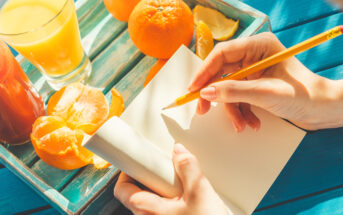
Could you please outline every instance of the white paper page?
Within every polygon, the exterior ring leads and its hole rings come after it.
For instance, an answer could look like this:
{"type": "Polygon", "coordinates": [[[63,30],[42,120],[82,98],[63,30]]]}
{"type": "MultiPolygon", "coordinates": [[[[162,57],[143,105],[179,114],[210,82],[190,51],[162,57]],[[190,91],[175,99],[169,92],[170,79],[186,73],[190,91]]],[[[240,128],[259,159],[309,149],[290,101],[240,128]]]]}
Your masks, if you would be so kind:
{"type": "Polygon", "coordinates": [[[122,118],[136,130],[152,142],[171,155],[174,142],[179,142],[185,145],[198,159],[203,172],[234,214],[240,214],[238,207],[246,214],[251,214],[262,199],[289,159],[306,133],[281,119],[257,108],[253,108],[254,113],[261,119],[261,129],[257,133],[248,127],[244,132],[237,134],[224,112],[222,104],[211,108],[210,112],[203,116],[195,116],[196,101],[180,107],[162,112],[162,107],[168,105],[172,100],[185,93],[189,84],[201,66],[202,61],[198,58],[187,48],[182,46],[155,77],[152,81],[137,97],[124,112],[122,118]]]}

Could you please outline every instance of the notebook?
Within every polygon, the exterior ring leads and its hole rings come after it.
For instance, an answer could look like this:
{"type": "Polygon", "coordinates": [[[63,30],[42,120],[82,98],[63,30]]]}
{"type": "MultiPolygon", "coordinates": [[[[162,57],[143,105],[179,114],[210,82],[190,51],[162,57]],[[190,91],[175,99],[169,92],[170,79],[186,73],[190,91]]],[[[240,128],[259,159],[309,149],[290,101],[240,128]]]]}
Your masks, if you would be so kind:
{"type": "Polygon", "coordinates": [[[185,46],[181,46],[178,50],[148,85],[133,101],[127,108],[121,118],[135,130],[166,153],[171,156],[174,142],[182,143],[187,148],[198,158],[201,169],[210,182],[227,206],[231,214],[252,214],[255,209],[284,167],[305,135],[304,131],[277,117],[257,107],[252,107],[252,111],[261,119],[261,129],[257,132],[247,127],[244,132],[236,133],[232,124],[226,116],[222,104],[213,104],[209,113],[202,116],[196,115],[196,100],[183,106],[163,111],[162,108],[169,104],[175,99],[187,92],[187,88],[203,63],[194,53],[185,46]]]}

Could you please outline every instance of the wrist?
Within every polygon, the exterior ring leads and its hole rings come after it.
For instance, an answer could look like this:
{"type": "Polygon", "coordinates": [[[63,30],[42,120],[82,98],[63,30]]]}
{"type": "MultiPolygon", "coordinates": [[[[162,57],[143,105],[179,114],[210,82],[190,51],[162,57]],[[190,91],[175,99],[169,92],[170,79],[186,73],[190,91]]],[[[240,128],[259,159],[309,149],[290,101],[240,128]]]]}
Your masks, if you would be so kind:
{"type": "Polygon", "coordinates": [[[316,97],[316,101],[313,103],[318,107],[313,107],[318,111],[316,116],[317,120],[314,126],[318,129],[330,128],[343,127],[343,80],[332,80],[322,77],[321,76],[315,85],[316,97]]]}

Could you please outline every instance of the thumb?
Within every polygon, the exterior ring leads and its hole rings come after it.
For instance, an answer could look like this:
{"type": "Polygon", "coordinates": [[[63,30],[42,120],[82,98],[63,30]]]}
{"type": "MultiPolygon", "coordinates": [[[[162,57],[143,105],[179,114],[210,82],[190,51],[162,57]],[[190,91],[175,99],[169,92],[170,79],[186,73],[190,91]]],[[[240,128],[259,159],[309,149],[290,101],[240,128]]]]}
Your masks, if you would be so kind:
{"type": "Polygon", "coordinates": [[[257,79],[255,80],[250,80],[242,81],[230,80],[214,83],[207,87],[201,90],[200,94],[202,98],[209,101],[225,103],[236,103],[238,102],[247,103],[258,106],[263,107],[267,105],[278,91],[276,88],[277,84],[273,84],[273,80],[267,80],[257,79]]]}
{"type": "Polygon", "coordinates": [[[183,186],[184,192],[184,194],[188,194],[194,191],[194,187],[198,185],[200,181],[204,178],[200,168],[197,160],[194,155],[189,152],[184,146],[180,144],[176,144],[174,147],[173,160],[174,166],[178,175],[183,186]]]}

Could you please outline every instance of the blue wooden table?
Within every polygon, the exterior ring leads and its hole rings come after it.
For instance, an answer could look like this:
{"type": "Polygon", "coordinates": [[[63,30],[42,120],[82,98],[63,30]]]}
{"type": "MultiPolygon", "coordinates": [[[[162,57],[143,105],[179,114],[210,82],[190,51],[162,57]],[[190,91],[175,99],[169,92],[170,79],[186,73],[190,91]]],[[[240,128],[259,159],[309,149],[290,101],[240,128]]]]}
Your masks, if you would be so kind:
{"type": "MultiPolygon", "coordinates": [[[[275,214],[343,214],[343,128],[323,130],[308,133],[284,169],[258,207],[254,215],[275,214]]],[[[335,26],[343,24],[343,15],[338,8],[331,5],[325,0],[244,0],[244,2],[267,14],[270,18],[273,31],[286,47],[290,46],[335,26]]],[[[27,186],[1,164],[0,165],[0,214],[57,214],[57,212],[27,186]]],[[[297,56],[305,65],[318,74],[333,79],[343,79],[343,38],[337,38],[297,56]]],[[[106,211],[115,214],[128,214],[123,207],[117,207],[118,203],[111,194],[115,182],[114,181],[97,201],[107,201],[106,211]]]]}

